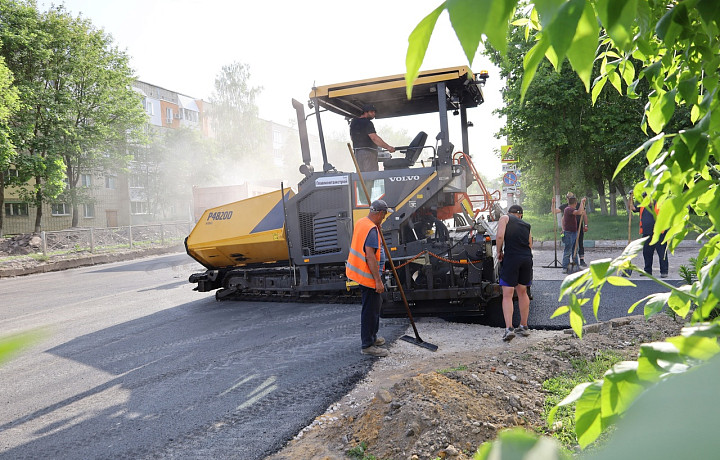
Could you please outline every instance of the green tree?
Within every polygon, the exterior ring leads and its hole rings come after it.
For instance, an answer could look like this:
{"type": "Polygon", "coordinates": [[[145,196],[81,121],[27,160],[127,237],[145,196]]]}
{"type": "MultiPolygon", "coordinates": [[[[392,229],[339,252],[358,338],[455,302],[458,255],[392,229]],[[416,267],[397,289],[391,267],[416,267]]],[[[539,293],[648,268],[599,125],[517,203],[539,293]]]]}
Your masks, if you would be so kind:
{"type": "MultiPolygon", "coordinates": [[[[612,180],[615,167],[627,152],[621,147],[641,143],[648,138],[635,122],[643,111],[642,100],[622,97],[616,93],[604,92],[595,105],[577,75],[566,65],[556,72],[549,61],[541,62],[522,102],[523,59],[534,43],[538,30],[516,27],[510,29],[508,36],[508,52],[504,56],[490,47],[484,52],[500,69],[506,85],[502,93],[505,106],[496,111],[508,121],[499,134],[508,137],[519,157],[530,206],[541,212],[549,209],[552,186],[548,176],[554,176],[554,186],[558,194],[563,190],[574,190],[578,193],[588,192],[594,188],[598,196],[602,214],[607,214],[606,185],[610,190],[611,215],[616,215],[614,194],[617,187],[624,193],[626,180],[634,178],[630,175],[612,180]]],[[[529,24],[528,13],[515,15],[514,25],[529,24]]],[[[636,161],[632,173],[635,179],[642,177],[640,162],[636,161]]],[[[600,65],[595,65],[594,76],[598,74],[600,65]]]]}
{"type": "MultiPolygon", "coordinates": [[[[707,264],[695,266],[699,280],[680,288],[661,282],[668,292],[654,294],[631,306],[630,311],[643,304],[646,316],[668,307],[683,318],[691,314],[694,324],[684,329],[681,336],[642,346],[637,362],[622,362],[610,369],[602,380],[578,386],[560,405],[575,403],[578,440],[583,447],[595,441],[604,430],[627,414],[634,430],[646,423],[655,428],[658,421],[682,430],[674,436],[624,436],[626,443],[630,437],[635,452],[647,452],[652,445],[655,458],[674,458],[684,454],[687,446],[673,438],[700,431],[708,425],[705,414],[717,411],[713,381],[720,371],[720,359],[701,364],[719,353],[720,320],[710,318],[720,299],[720,237],[715,230],[720,220],[720,172],[717,167],[720,138],[720,103],[716,95],[720,81],[720,4],[714,0],[545,0],[536,2],[527,27],[538,31],[534,45],[524,57],[521,98],[525,97],[539,65],[546,57],[558,70],[567,57],[595,104],[608,81],[617,92],[636,98],[640,85],[647,84],[648,92],[640,126],[649,135],[655,134],[620,161],[614,177],[634,158],[643,153],[647,162],[643,180],[634,186],[635,196],[647,192],[642,204],[648,207],[653,200],[659,207],[653,240],[663,237],[672,251],[690,230],[689,212],[707,215],[710,225],[700,230],[705,241],[697,260],[707,259],[707,264]],[[705,404],[696,406],[679,420],[667,412],[642,412],[642,404],[632,405],[640,393],[666,390],[664,398],[683,396],[667,389],[684,377],[693,383],[693,398],[701,398],[705,404]],[[674,132],[672,121],[678,108],[689,111],[691,127],[674,132]],[[600,75],[592,80],[594,62],[600,64],[600,75]],[[696,373],[686,371],[702,366],[696,373]]],[[[420,66],[437,18],[446,10],[470,63],[482,38],[504,53],[506,32],[517,0],[492,1],[448,0],[427,16],[410,35],[407,62],[408,95],[420,66]]],[[[602,288],[606,283],[630,286],[634,283],[618,275],[625,269],[639,269],[630,262],[643,246],[643,239],[630,243],[620,258],[594,261],[588,269],[567,277],[561,287],[561,297],[570,300],[554,314],[569,314],[571,327],[581,336],[585,319],[582,306],[592,300],[593,313],[597,316],[602,288]]],[[[692,448],[702,458],[718,454],[714,434],[704,429],[705,436],[693,437],[692,448]]],[[[512,443],[507,449],[528,452],[535,446],[525,441],[512,443]]],[[[594,458],[617,458],[618,451],[598,451],[594,458]]],[[[493,447],[485,447],[475,458],[490,458],[493,447]]],[[[556,454],[546,450],[542,458],[557,458],[556,454]]]]}
{"type": "Polygon", "coordinates": [[[6,176],[6,172],[14,162],[15,152],[14,146],[10,140],[9,125],[9,118],[18,107],[18,99],[17,90],[12,84],[13,79],[10,71],[5,65],[4,60],[0,55],[0,236],[3,235],[4,203],[5,199],[4,193],[6,184],[10,178],[6,176]]]}
{"type": "Polygon", "coordinates": [[[4,44],[1,52],[15,77],[21,105],[11,125],[11,138],[17,150],[16,167],[23,175],[34,178],[32,185],[22,189],[25,199],[36,206],[35,232],[40,230],[43,203],[61,200],[73,205],[73,225],[77,225],[77,207],[80,197],[76,189],[81,172],[89,173],[108,166],[123,168],[128,162],[125,145],[128,140],[134,141],[144,118],[139,96],[131,89],[132,75],[127,56],[113,46],[111,37],[93,27],[89,21],[73,17],[62,7],[53,6],[46,12],[38,11],[35,2],[0,0],[0,39],[4,44]]]}

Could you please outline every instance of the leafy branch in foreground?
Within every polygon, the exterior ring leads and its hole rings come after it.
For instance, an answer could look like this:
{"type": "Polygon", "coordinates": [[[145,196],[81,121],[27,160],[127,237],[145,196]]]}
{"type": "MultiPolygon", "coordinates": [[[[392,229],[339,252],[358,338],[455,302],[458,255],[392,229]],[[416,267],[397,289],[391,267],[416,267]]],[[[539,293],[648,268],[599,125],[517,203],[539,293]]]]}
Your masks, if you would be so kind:
{"type": "MultiPolygon", "coordinates": [[[[677,458],[676,446],[688,446],[717,454],[716,436],[696,437],[696,432],[707,433],[707,414],[718,410],[712,378],[720,374],[717,358],[704,363],[719,352],[720,320],[707,321],[720,300],[720,237],[716,231],[720,220],[720,175],[718,168],[720,145],[720,52],[720,4],[715,0],[542,0],[532,5],[525,31],[533,30],[534,44],[524,57],[521,99],[525,94],[542,59],[548,59],[559,72],[566,58],[596,102],[607,82],[619,93],[632,98],[640,97],[636,90],[641,83],[650,89],[642,119],[637,121],[649,139],[619,162],[616,175],[634,158],[642,153],[647,161],[643,180],[634,187],[635,197],[647,193],[640,205],[650,209],[659,206],[652,243],[664,240],[671,253],[690,231],[690,213],[708,217],[709,225],[702,229],[697,240],[705,242],[697,258],[708,262],[697,270],[697,282],[678,288],[651,277],[669,291],[646,297],[630,307],[630,312],[642,303],[647,317],[667,306],[679,315],[687,318],[693,304],[692,323],[680,336],[642,346],[638,360],[618,363],[599,381],[580,384],[562,404],[576,403],[576,428],[581,445],[588,446],[608,426],[625,417],[636,422],[623,428],[647,433],[644,424],[660,429],[658,418],[668,426],[682,419],[682,432],[657,436],[636,436],[628,446],[644,458],[677,458]],[[690,405],[692,410],[658,411],[642,402],[661,392],[672,399],[673,408],[682,397],[677,381],[688,382],[706,405],[690,405]],[[680,107],[690,113],[690,128],[667,132],[680,107]],[[601,74],[590,84],[593,64],[599,61],[601,74]],[[637,406],[647,414],[632,411],[637,406]],[[648,456],[648,448],[658,453],[648,456]]],[[[406,64],[409,95],[438,16],[447,9],[453,27],[470,63],[482,39],[504,54],[509,21],[518,0],[447,0],[420,23],[410,36],[406,64]]],[[[556,311],[555,315],[569,313],[571,327],[580,335],[585,321],[582,306],[591,300],[582,295],[593,289],[593,313],[597,316],[601,290],[607,283],[632,287],[633,283],[620,275],[626,270],[638,270],[631,261],[641,248],[642,240],[632,242],[618,259],[597,261],[587,270],[567,277],[561,286],[561,297],[569,296],[569,303],[556,311]]],[[[507,450],[529,453],[543,443],[507,436],[491,447],[483,447],[481,458],[501,458],[507,450]]],[[[620,429],[594,457],[613,458],[613,438],[624,438],[620,429]]],[[[545,448],[532,458],[558,458],[557,452],[545,448]]]]}

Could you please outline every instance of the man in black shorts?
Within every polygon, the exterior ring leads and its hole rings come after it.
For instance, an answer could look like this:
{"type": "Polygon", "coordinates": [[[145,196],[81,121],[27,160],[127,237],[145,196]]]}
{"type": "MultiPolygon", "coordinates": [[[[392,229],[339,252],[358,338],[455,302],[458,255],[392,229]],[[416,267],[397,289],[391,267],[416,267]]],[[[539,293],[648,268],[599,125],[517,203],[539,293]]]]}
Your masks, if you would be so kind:
{"type": "Polygon", "coordinates": [[[375,130],[372,120],[376,115],[376,109],[374,105],[370,104],[366,104],[362,106],[363,113],[358,118],[354,118],[350,123],[350,134],[360,171],[379,171],[377,146],[384,148],[390,152],[395,152],[395,148],[389,145],[378,136],[375,130]]]}
{"type": "Polygon", "coordinates": [[[516,333],[528,337],[529,298],[527,290],[532,280],[533,268],[531,225],[522,220],[523,212],[522,207],[518,205],[513,205],[509,208],[508,214],[499,218],[496,238],[497,258],[501,262],[500,275],[500,283],[503,293],[502,307],[506,327],[503,336],[503,340],[508,342],[514,338],[516,333]],[[517,292],[521,322],[518,328],[514,330],[512,323],[513,309],[513,292],[517,292]]]}

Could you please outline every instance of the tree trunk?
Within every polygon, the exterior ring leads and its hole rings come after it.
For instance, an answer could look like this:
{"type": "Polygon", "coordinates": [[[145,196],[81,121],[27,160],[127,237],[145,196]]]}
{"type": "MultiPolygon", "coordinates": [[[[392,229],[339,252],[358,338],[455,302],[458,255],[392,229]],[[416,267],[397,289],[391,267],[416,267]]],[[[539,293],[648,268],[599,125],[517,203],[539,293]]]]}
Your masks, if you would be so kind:
{"type": "Polygon", "coordinates": [[[610,209],[610,215],[613,216],[617,216],[617,208],[616,204],[617,192],[615,183],[611,182],[610,181],[609,187],[610,209]]]}
{"type": "Polygon", "coordinates": [[[604,185],[604,181],[598,179],[595,184],[598,195],[598,199],[600,207],[600,213],[604,216],[608,214],[607,205],[605,194],[604,185]]]}
{"type": "Polygon", "coordinates": [[[35,181],[36,179],[36,187],[38,187],[36,193],[35,203],[36,207],[36,216],[34,230],[35,233],[41,233],[42,205],[42,192],[40,188],[41,180],[40,176],[36,176],[35,181]]]}
{"type": "Polygon", "coordinates": [[[4,213],[3,208],[4,210],[5,194],[5,178],[4,173],[0,170],[0,237],[4,236],[3,224],[4,226],[4,213]]]}

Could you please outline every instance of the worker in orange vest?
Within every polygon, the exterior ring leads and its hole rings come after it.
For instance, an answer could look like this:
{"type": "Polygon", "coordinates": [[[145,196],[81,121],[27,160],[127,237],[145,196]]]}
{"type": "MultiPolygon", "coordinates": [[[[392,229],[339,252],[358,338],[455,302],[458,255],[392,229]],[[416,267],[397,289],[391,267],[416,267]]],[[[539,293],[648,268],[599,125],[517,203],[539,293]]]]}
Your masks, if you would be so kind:
{"type": "Polygon", "coordinates": [[[655,221],[654,215],[658,215],[659,209],[655,203],[654,208],[654,213],[648,210],[644,207],[638,207],[634,201],[632,192],[631,191],[629,199],[629,208],[634,212],[639,212],[640,216],[639,233],[644,237],[648,237],[644,244],[643,250],[644,266],[644,271],[649,274],[652,274],[652,269],[654,253],[657,252],[659,258],[660,274],[660,278],[667,278],[669,271],[669,264],[667,256],[667,244],[663,242],[664,234],[660,236],[658,242],[654,244],[649,244],[653,238],[655,221]]]}
{"type": "Polygon", "coordinates": [[[385,289],[380,273],[382,246],[379,234],[379,227],[388,212],[392,212],[385,201],[377,200],[372,202],[368,216],[361,219],[355,223],[351,245],[346,265],[346,275],[349,280],[356,281],[360,286],[362,299],[361,322],[361,353],[373,356],[383,357],[388,355],[388,351],[380,346],[385,345],[385,339],[377,335],[379,329],[380,309],[382,302],[381,295],[385,289]]]}

